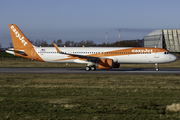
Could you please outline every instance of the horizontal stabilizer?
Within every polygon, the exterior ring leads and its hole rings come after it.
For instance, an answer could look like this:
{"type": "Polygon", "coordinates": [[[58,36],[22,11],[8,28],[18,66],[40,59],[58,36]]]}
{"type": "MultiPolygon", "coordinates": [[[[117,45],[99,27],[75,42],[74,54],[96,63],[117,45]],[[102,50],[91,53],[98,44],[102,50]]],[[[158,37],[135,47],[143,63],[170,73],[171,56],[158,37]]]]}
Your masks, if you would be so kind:
{"type": "Polygon", "coordinates": [[[5,51],[7,52],[10,51],[8,52],[12,52],[22,55],[27,56],[27,54],[23,51],[25,50],[12,50],[9,49],[5,51]]]}

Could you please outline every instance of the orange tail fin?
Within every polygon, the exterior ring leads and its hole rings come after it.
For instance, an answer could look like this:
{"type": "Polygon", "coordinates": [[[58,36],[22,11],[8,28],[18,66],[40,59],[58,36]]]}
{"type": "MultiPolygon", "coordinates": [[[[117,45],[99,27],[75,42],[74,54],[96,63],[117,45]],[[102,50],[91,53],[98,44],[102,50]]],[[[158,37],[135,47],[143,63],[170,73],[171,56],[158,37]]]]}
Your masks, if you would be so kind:
{"type": "Polygon", "coordinates": [[[11,54],[13,54],[17,56],[23,57],[36,60],[40,61],[44,61],[38,54],[35,49],[35,46],[33,46],[21,31],[15,24],[9,24],[9,27],[10,31],[13,44],[14,48],[7,50],[5,51],[11,54]]]}
{"type": "Polygon", "coordinates": [[[15,50],[16,49],[21,49],[22,50],[26,48],[33,48],[33,46],[21,31],[15,24],[9,24],[9,27],[10,31],[13,44],[15,50]]]}

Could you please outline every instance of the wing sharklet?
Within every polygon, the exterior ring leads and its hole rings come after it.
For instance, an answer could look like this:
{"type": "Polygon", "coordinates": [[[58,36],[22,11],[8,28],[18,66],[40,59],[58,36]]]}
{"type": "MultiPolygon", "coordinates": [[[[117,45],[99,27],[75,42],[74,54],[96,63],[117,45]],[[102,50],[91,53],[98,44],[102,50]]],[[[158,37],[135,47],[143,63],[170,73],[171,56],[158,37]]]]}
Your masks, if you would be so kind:
{"type": "Polygon", "coordinates": [[[55,46],[55,47],[58,53],[62,53],[61,52],[55,43],[52,44],[55,46]]]}

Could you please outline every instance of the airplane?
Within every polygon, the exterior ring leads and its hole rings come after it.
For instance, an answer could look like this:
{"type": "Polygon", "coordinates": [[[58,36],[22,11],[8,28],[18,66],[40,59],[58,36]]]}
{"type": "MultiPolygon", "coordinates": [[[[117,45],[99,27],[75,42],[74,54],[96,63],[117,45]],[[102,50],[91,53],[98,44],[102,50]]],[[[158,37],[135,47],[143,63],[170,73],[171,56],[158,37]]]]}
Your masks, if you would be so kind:
{"type": "Polygon", "coordinates": [[[85,68],[86,71],[93,71],[97,69],[106,69],[119,68],[121,63],[122,64],[127,63],[127,64],[131,63],[140,64],[155,64],[155,70],[159,71],[158,64],[162,63],[166,63],[173,62],[177,60],[177,57],[169,52],[168,50],[160,48],[144,47],[83,47],[58,47],[54,42],[54,47],[37,47],[31,44],[29,41],[17,26],[16,24],[9,24],[9,27],[12,40],[14,48],[10,48],[6,50],[6,52],[14,55],[34,60],[46,62],[59,63],[75,63],[88,64],[85,68]]]}

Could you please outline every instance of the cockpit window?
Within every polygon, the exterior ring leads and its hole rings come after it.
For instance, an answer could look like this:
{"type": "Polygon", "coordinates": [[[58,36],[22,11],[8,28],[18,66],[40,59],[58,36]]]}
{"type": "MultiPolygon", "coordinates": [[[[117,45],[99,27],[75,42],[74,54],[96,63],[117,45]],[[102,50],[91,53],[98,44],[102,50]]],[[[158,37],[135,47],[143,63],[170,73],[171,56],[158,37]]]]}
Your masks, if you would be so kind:
{"type": "Polygon", "coordinates": [[[168,52],[164,52],[164,54],[171,54],[169,51],[168,52]]]}

